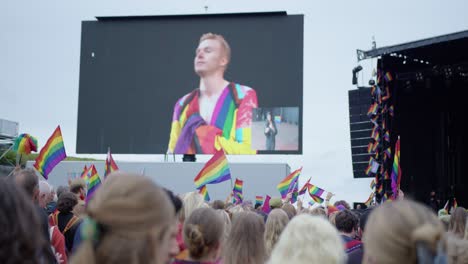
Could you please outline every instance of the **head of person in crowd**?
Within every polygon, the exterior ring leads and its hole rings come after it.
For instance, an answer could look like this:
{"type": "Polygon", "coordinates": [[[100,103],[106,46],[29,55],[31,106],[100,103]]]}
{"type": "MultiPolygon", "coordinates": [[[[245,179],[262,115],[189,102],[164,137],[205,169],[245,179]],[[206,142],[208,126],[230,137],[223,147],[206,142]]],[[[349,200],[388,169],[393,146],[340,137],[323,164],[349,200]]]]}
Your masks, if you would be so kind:
{"type": "Polygon", "coordinates": [[[180,226],[179,225],[178,217],[181,211],[182,207],[182,200],[171,191],[167,189],[164,189],[164,190],[168,196],[175,210],[175,217],[177,220],[173,222],[173,223],[170,227],[170,240],[169,255],[167,264],[172,263],[169,261],[172,261],[180,252],[180,247],[178,239],[179,231],[180,226]]]}
{"type": "Polygon", "coordinates": [[[58,196],[57,198],[55,187],[53,185],[49,184],[50,188],[50,194],[48,198],[48,202],[46,203],[50,203],[55,201],[55,202],[58,200],[58,196]]]}
{"type": "Polygon", "coordinates": [[[273,250],[268,263],[273,264],[294,263],[298,264],[315,263],[321,263],[338,264],[345,263],[346,257],[343,248],[343,243],[337,231],[327,220],[322,217],[313,216],[306,214],[302,214],[293,218],[286,227],[281,235],[279,240],[273,250]]]}
{"type": "Polygon", "coordinates": [[[283,203],[280,197],[274,197],[270,199],[269,203],[270,207],[273,211],[273,209],[281,208],[283,205],[283,203]]]}
{"type": "Polygon", "coordinates": [[[465,233],[465,229],[467,218],[467,213],[465,208],[461,207],[457,207],[452,212],[449,224],[449,232],[453,233],[456,237],[463,238],[465,233]]]}
{"type": "Polygon", "coordinates": [[[205,208],[201,208],[195,209],[185,221],[183,231],[185,244],[188,250],[189,256],[189,261],[196,262],[216,262],[221,257],[221,245],[223,240],[224,230],[224,222],[221,215],[217,213],[214,209],[207,207],[205,208]]]}
{"type": "Polygon", "coordinates": [[[63,192],[57,202],[57,210],[61,213],[68,213],[72,212],[74,208],[77,204],[78,203],[78,199],[75,194],[74,194],[71,192],[63,192]]]}
{"type": "Polygon", "coordinates": [[[211,204],[212,208],[216,210],[220,209],[224,210],[225,208],[225,203],[223,201],[219,200],[215,200],[212,204],[212,206],[211,204]]]}
{"type": "Polygon", "coordinates": [[[57,187],[56,193],[57,198],[58,200],[58,198],[63,192],[67,192],[70,191],[69,187],[67,186],[61,186],[57,187]]]}
{"type": "Polygon", "coordinates": [[[343,200],[339,200],[335,202],[334,205],[334,206],[338,208],[339,211],[341,207],[345,207],[343,208],[346,209],[350,210],[351,209],[350,205],[345,201],[343,200]]]}
{"type": "Polygon", "coordinates": [[[349,210],[345,209],[346,210],[340,211],[336,214],[335,221],[335,225],[337,229],[341,234],[351,238],[355,238],[358,232],[358,225],[359,221],[358,217],[354,213],[349,210]]]}
{"type": "Polygon", "coordinates": [[[297,214],[297,212],[295,208],[292,204],[288,203],[286,203],[280,208],[285,211],[287,215],[290,220],[297,214]]]}
{"type": "Polygon", "coordinates": [[[359,237],[363,238],[362,237],[365,231],[365,229],[368,219],[369,216],[372,211],[373,208],[367,208],[369,209],[365,209],[361,214],[359,218],[359,237]]]}
{"type": "MultiPolygon", "coordinates": [[[[7,179],[2,178],[0,181],[0,237],[1,244],[0,249],[0,258],[3,263],[54,263],[54,257],[49,251],[50,244],[45,240],[40,228],[40,221],[36,210],[31,198],[31,193],[27,193],[19,186],[7,179]]],[[[32,193],[34,186],[29,189],[32,193]]]]}
{"type": "Polygon", "coordinates": [[[222,245],[223,244],[224,245],[228,238],[231,230],[232,224],[231,220],[231,216],[225,210],[219,209],[215,211],[220,215],[223,220],[224,224],[223,241],[222,245]]]}
{"type": "Polygon", "coordinates": [[[265,229],[265,225],[262,217],[254,212],[247,211],[235,214],[233,216],[231,231],[223,251],[223,264],[236,264],[240,263],[247,264],[251,264],[264,263],[266,259],[266,253],[264,239],[263,237],[265,229]]]}
{"type": "Polygon", "coordinates": [[[38,203],[41,208],[45,208],[49,201],[49,199],[51,192],[51,188],[49,184],[46,181],[42,180],[40,181],[39,182],[39,194],[38,203]]]}
{"type": "Polygon", "coordinates": [[[86,211],[88,217],[83,224],[83,229],[88,231],[81,233],[85,235],[83,240],[74,256],[72,256],[71,263],[103,263],[130,263],[134,264],[145,263],[163,264],[169,262],[169,252],[171,244],[171,228],[175,220],[175,209],[165,191],[150,179],[144,176],[125,173],[118,171],[110,174],[95,194],[87,206],[86,211]]]}
{"type": "Polygon", "coordinates": [[[309,214],[313,215],[314,216],[320,216],[326,218],[324,219],[328,219],[326,210],[322,207],[316,207],[310,210],[309,208],[309,214]]]}
{"type": "Polygon", "coordinates": [[[70,181],[69,190],[76,195],[78,199],[83,200],[85,199],[86,195],[86,183],[84,179],[80,178],[75,178],[70,181]]]}
{"type": "Polygon", "coordinates": [[[181,220],[185,221],[195,209],[208,207],[208,206],[205,201],[203,196],[199,193],[195,191],[188,193],[184,195],[183,200],[183,210],[181,220]]]}
{"type": "Polygon", "coordinates": [[[427,263],[425,262],[418,262],[428,258],[433,259],[437,254],[439,246],[443,238],[445,232],[442,224],[430,208],[410,200],[402,200],[389,203],[385,203],[375,208],[370,215],[366,225],[363,240],[365,246],[363,263],[427,263]]]}
{"type": "Polygon", "coordinates": [[[341,211],[334,211],[330,213],[329,211],[329,215],[328,217],[329,221],[332,225],[336,226],[336,218],[337,214],[341,211]]]}
{"type": "Polygon", "coordinates": [[[284,229],[287,225],[290,219],[284,210],[280,209],[274,209],[269,213],[265,226],[265,232],[264,234],[266,253],[268,257],[271,253],[280,236],[284,229]]]}
{"type": "Polygon", "coordinates": [[[23,169],[15,171],[14,175],[14,179],[17,185],[21,187],[30,198],[36,203],[38,202],[39,198],[39,182],[38,178],[33,169],[27,168],[29,169],[23,169]]]}

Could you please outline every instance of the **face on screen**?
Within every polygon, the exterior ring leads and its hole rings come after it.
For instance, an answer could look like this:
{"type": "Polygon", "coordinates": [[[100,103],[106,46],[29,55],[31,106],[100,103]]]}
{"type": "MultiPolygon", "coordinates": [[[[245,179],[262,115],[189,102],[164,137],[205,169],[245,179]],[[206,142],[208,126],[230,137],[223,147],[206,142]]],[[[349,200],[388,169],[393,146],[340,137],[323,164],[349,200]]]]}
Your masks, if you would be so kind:
{"type": "Polygon", "coordinates": [[[203,76],[209,75],[219,71],[224,71],[224,67],[227,62],[222,46],[220,42],[214,39],[206,39],[200,43],[196,50],[196,55],[194,61],[194,67],[195,71],[198,75],[203,76]]]}

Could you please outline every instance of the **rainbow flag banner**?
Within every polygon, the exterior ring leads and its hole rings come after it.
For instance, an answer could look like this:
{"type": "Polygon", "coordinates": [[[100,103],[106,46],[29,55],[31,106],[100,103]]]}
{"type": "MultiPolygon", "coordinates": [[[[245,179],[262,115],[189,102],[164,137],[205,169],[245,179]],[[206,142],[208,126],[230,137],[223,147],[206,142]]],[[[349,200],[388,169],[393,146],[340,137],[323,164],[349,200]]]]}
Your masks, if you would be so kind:
{"type": "Polygon", "coordinates": [[[88,173],[87,176],[89,179],[89,181],[87,187],[86,203],[90,202],[89,201],[93,196],[96,191],[100,186],[101,184],[101,180],[94,165],[90,165],[92,166],[88,169],[88,173]]]}
{"type": "Polygon", "coordinates": [[[310,177],[305,184],[298,192],[299,195],[302,195],[306,193],[306,192],[309,188],[311,177],[310,177]]]}
{"type": "Polygon", "coordinates": [[[322,189],[312,184],[310,184],[309,189],[309,194],[312,196],[318,196],[318,197],[322,196],[322,195],[325,191],[322,189]]]}
{"type": "Polygon", "coordinates": [[[385,77],[384,75],[384,79],[388,82],[393,80],[393,78],[390,72],[386,72],[385,77]]]}
{"type": "Polygon", "coordinates": [[[399,136],[395,146],[395,150],[393,163],[391,177],[391,186],[393,194],[394,195],[390,198],[396,199],[398,196],[398,192],[400,187],[401,177],[401,168],[399,164],[400,158],[400,140],[399,136]]]}
{"type": "Polygon", "coordinates": [[[378,107],[378,103],[375,103],[373,104],[369,107],[367,115],[370,116],[375,115],[377,113],[378,107]]]}
{"type": "Polygon", "coordinates": [[[243,194],[238,192],[235,192],[233,195],[233,204],[239,204],[243,202],[243,194]]]}
{"type": "Polygon", "coordinates": [[[212,158],[207,162],[203,168],[195,178],[194,181],[196,188],[198,189],[207,184],[211,184],[218,183],[231,179],[230,171],[226,157],[222,149],[216,152],[212,158]]]}
{"type": "Polygon", "coordinates": [[[105,164],[105,170],[104,177],[106,177],[111,173],[118,170],[119,169],[114,160],[111,154],[110,148],[108,148],[108,151],[105,164]]]}
{"type": "Polygon", "coordinates": [[[280,192],[283,199],[285,198],[290,191],[293,186],[298,179],[301,173],[302,169],[302,167],[294,171],[290,174],[277,185],[277,188],[279,192],[280,192]]]}
{"type": "Polygon", "coordinates": [[[62,136],[60,126],[58,126],[45,145],[41,150],[38,157],[36,158],[34,166],[39,173],[44,176],[45,179],[48,179],[49,174],[58,163],[67,157],[65,150],[62,136]]]}
{"type": "Polygon", "coordinates": [[[256,196],[255,203],[255,205],[259,204],[257,205],[262,205],[263,203],[263,196],[256,196]]]}
{"type": "Polygon", "coordinates": [[[310,206],[312,206],[316,203],[312,200],[310,200],[309,203],[310,206]]]}
{"type": "Polygon", "coordinates": [[[237,193],[242,193],[243,185],[243,181],[241,180],[236,178],[233,190],[234,193],[239,192],[237,193]]]}
{"type": "Polygon", "coordinates": [[[22,154],[29,155],[32,151],[35,152],[37,151],[37,139],[34,137],[28,134],[21,134],[16,138],[13,146],[13,150],[19,154],[22,154]]]}
{"type": "Polygon", "coordinates": [[[271,210],[269,202],[271,198],[270,196],[266,195],[266,197],[262,207],[262,210],[263,212],[268,214],[271,210]]]}
{"type": "Polygon", "coordinates": [[[323,203],[324,199],[318,196],[312,195],[311,196],[312,200],[316,203],[321,204],[323,203]]]}
{"type": "Polygon", "coordinates": [[[205,185],[201,187],[199,191],[199,192],[204,198],[204,200],[208,202],[209,200],[210,202],[210,198],[206,185],[205,185]]]}

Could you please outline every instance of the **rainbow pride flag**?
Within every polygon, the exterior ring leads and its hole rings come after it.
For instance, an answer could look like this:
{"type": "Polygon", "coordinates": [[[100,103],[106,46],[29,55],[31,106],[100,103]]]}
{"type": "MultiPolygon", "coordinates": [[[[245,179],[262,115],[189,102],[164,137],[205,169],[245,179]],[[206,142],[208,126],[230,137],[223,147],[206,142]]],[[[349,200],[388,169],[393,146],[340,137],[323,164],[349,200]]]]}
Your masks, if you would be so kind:
{"type": "Polygon", "coordinates": [[[370,184],[370,188],[373,190],[375,187],[376,186],[375,179],[372,179],[371,183],[370,184]]]}
{"type": "Polygon", "coordinates": [[[291,199],[290,202],[292,204],[296,202],[297,200],[299,188],[298,187],[298,179],[297,179],[294,184],[293,187],[290,192],[292,193],[291,199]]]}
{"type": "Polygon", "coordinates": [[[239,192],[237,193],[242,193],[243,185],[243,181],[241,180],[236,178],[233,190],[234,193],[239,192]]]}
{"type": "Polygon", "coordinates": [[[88,170],[89,170],[86,165],[85,165],[83,169],[82,173],[80,177],[81,178],[87,183],[89,182],[88,174],[88,170]]]}
{"type": "Polygon", "coordinates": [[[324,200],[324,199],[318,196],[312,195],[311,196],[312,200],[316,203],[322,204],[324,200]]]}
{"type": "Polygon", "coordinates": [[[306,193],[306,192],[309,188],[311,177],[310,177],[304,185],[298,192],[299,195],[302,195],[306,193]]]}
{"type": "Polygon", "coordinates": [[[369,107],[367,115],[370,116],[375,115],[377,113],[378,107],[378,103],[374,103],[369,107]]]}
{"type": "Polygon", "coordinates": [[[16,138],[13,146],[13,150],[19,154],[22,154],[29,155],[32,151],[35,152],[37,151],[37,139],[34,137],[30,135],[25,133],[20,135],[16,138]]]}
{"type": "Polygon", "coordinates": [[[393,163],[391,177],[391,184],[393,195],[391,198],[396,199],[398,196],[398,192],[400,187],[401,177],[401,168],[399,163],[400,161],[400,139],[399,136],[395,146],[395,150],[393,163]]]}
{"type": "Polygon", "coordinates": [[[230,168],[229,170],[228,162],[223,150],[221,149],[215,153],[213,157],[207,162],[203,168],[195,178],[194,182],[197,189],[201,188],[203,185],[210,184],[219,183],[231,179],[230,168]]]}
{"type": "Polygon", "coordinates": [[[255,201],[255,205],[258,205],[256,204],[261,205],[263,204],[263,196],[256,196],[255,201]]]}
{"type": "Polygon", "coordinates": [[[312,196],[318,196],[318,197],[322,196],[322,195],[325,191],[322,189],[312,184],[310,184],[309,189],[309,194],[312,196]]]}
{"type": "Polygon", "coordinates": [[[384,135],[384,137],[385,141],[390,142],[390,135],[389,131],[386,131],[384,135]]]}
{"type": "Polygon", "coordinates": [[[302,169],[302,167],[294,171],[281,181],[277,186],[278,191],[280,192],[283,199],[285,198],[290,191],[293,186],[298,179],[301,173],[302,169]]]}
{"type": "Polygon", "coordinates": [[[368,198],[364,203],[368,208],[372,203],[374,198],[374,196],[375,195],[373,191],[368,198]]]}
{"type": "Polygon", "coordinates": [[[310,200],[309,203],[310,206],[312,206],[316,203],[312,200],[310,200]]]}
{"type": "Polygon", "coordinates": [[[199,191],[199,192],[204,198],[204,200],[208,202],[209,200],[210,202],[210,198],[206,185],[205,185],[201,187],[199,191]]]}
{"type": "Polygon", "coordinates": [[[108,148],[108,151],[105,164],[105,171],[104,176],[105,178],[111,173],[119,169],[114,160],[111,154],[110,148],[108,148]]]}
{"type": "Polygon", "coordinates": [[[388,82],[393,80],[393,78],[390,72],[386,72],[385,77],[384,75],[384,79],[388,82]]]}
{"type": "Polygon", "coordinates": [[[233,197],[233,204],[237,204],[235,205],[242,203],[243,201],[243,194],[238,192],[234,192],[233,197]]]}
{"type": "Polygon", "coordinates": [[[268,214],[271,210],[269,202],[271,198],[269,195],[266,195],[266,197],[262,207],[262,210],[263,212],[268,214]]]}
{"type": "Polygon", "coordinates": [[[101,184],[101,180],[94,165],[90,165],[92,166],[88,169],[88,172],[87,177],[89,178],[89,182],[87,186],[86,204],[87,203],[88,203],[93,196],[96,191],[100,186],[101,184]]]}
{"type": "Polygon", "coordinates": [[[60,126],[58,126],[45,145],[41,150],[38,156],[35,161],[34,168],[36,168],[39,173],[44,176],[45,179],[48,179],[49,174],[58,163],[67,157],[65,149],[61,132],[60,126]]]}

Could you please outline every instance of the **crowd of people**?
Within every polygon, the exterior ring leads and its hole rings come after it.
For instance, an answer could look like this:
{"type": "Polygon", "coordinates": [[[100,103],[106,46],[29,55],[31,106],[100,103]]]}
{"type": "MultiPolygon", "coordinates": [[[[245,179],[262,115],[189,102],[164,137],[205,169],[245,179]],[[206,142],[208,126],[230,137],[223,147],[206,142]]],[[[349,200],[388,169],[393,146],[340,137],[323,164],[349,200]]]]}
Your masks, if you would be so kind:
{"type": "Polygon", "coordinates": [[[71,180],[68,186],[61,186],[56,189],[45,181],[40,180],[33,169],[17,169],[9,178],[0,178],[0,259],[5,263],[116,263],[195,264],[320,263],[366,263],[370,264],[391,263],[468,263],[468,234],[466,209],[458,206],[449,212],[441,208],[438,215],[429,207],[417,202],[405,199],[385,203],[365,209],[351,209],[348,203],[342,200],[332,203],[332,194],[327,196],[323,205],[303,209],[300,199],[294,207],[287,199],[271,198],[269,212],[247,201],[237,204],[231,203],[231,197],[223,201],[205,202],[204,197],[196,191],[177,195],[144,176],[120,172],[115,172],[109,175],[91,199],[86,203],[86,183],[80,178],[71,180]]]}

